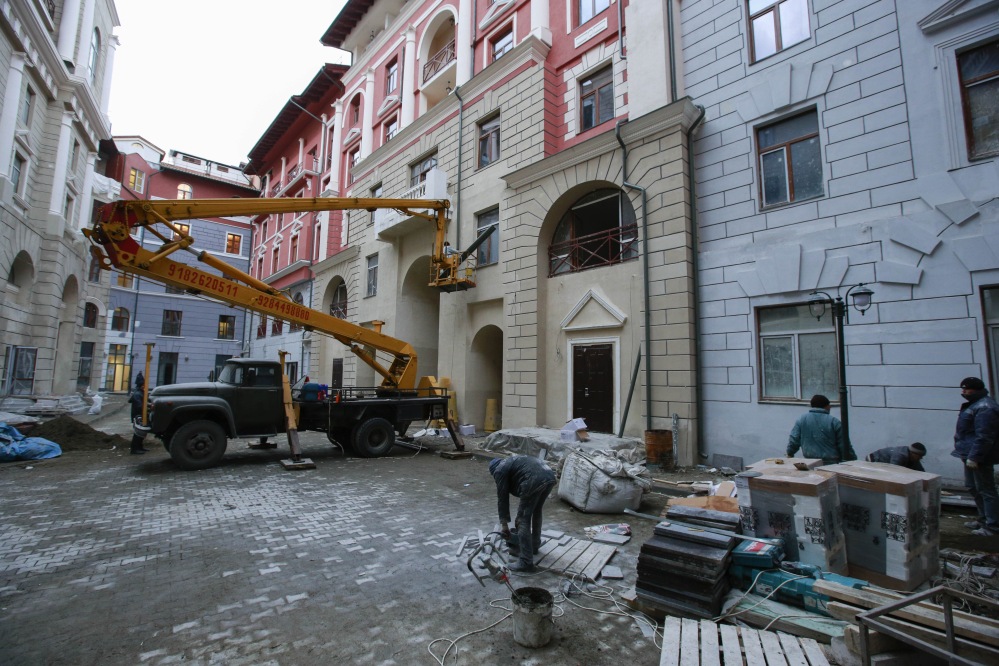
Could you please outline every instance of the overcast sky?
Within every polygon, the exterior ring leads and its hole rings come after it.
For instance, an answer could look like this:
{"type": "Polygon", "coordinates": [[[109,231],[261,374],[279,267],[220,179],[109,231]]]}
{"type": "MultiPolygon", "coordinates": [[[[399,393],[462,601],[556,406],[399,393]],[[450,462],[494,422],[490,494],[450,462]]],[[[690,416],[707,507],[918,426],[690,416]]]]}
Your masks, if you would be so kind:
{"type": "Polygon", "coordinates": [[[321,45],[319,40],[346,1],[340,0],[115,0],[121,25],[116,31],[121,43],[116,50],[109,110],[113,135],[140,135],[164,151],[174,149],[228,165],[241,164],[290,96],[301,93],[325,62],[348,64],[349,54],[321,45]]]}

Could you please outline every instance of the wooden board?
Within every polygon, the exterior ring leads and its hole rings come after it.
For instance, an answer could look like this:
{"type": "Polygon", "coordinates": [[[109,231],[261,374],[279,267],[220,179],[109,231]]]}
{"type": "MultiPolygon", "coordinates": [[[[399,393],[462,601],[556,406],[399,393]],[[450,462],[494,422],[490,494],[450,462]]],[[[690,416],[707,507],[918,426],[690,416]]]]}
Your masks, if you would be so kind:
{"type": "MultiPolygon", "coordinates": [[[[866,609],[872,609],[897,601],[891,596],[869,589],[858,590],[827,581],[817,580],[813,588],[817,592],[866,609]]],[[[954,630],[957,635],[983,642],[994,647],[999,647],[999,629],[987,622],[987,618],[980,618],[957,612],[953,612],[954,630]]],[[[945,628],[945,619],[942,607],[919,603],[893,611],[889,616],[906,620],[940,630],[945,628]]]]}
{"type": "Polygon", "coordinates": [[[538,568],[564,574],[575,575],[580,575],[591,581],[595,581],[604,567],[617,551],[614,546],[597,543],[592,541],[567,537],[568,540],[564,546],[554,539],[549,539],[539,550],[535,558],[535,564],[538,568]]]}
{"type": "Polygon", "coordinates": [[[718,625],[708,620],[681,619],[668,615],[664,620],[660,666],[830,666],[818,644],[813,640],[779,632],[762,631],[725,624],[718,625]]]}

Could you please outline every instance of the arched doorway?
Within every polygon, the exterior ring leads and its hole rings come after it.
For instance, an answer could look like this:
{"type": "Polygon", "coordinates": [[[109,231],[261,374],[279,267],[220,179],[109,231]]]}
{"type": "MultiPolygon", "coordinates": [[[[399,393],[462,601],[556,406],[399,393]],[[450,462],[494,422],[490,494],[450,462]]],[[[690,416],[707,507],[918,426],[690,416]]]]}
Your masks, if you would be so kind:
{"type": "Polygon", "coordinates": [[[486,404],[488,400],[495,399],[497,411],[502,408],[503,374],[503,332],[498,326],[487,325],[476,333],[468,350],[466,361],[466,376],[471,380],[464,391],[463,421],[475,424],[480,431],[485,429],[486,404]]]}
{"type": "MultiPolygon", "coordinates": [[[[63,306],[58,327],[54,364],[53,385],[53,394],[71,393],[77,389],[76,385],[73,358],[75,333],[78,329],[79,319],[79,286],[75,276],[70,275],[64,284],[62,295],[63,306]]],[[[96,332],[97,321],[87,328],[93,333],[92,337],[96,338],[96,332]]],[[[96,305],[87,303],[96,314],[97,310],[96,305]]]]}
{"type": "Polygon", "coordinates": [[[428,286],[428,281],[430,261],[429,256],[423,256],[414,261],[410,266],[403,280],[398,298],[396,313],[398,320],[392,328],[394,337],[404,340],[413,346],[417,354],[417,376],[438,375],[439,351],[439,340],[438,336],[440,305],[440,298],[437,292],[428,286]]]}

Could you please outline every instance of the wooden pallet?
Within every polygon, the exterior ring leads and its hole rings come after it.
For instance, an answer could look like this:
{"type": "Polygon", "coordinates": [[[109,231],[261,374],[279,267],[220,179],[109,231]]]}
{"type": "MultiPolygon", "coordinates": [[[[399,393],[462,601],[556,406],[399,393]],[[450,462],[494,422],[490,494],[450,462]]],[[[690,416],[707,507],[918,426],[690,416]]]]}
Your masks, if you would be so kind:
{"type": "Polygon", "coordinates": [[[707,620],[696,620],[669,616],[665,618],[660,666],[733,666],[737,665],[758,666],[829,666],[828,662],[818,643],[812,639],[796,637],[786,633],[763,631],[725,624],[716,624],[707,620]]]}
{"type": "Polygon", "coordinates": [[[550,539],[542,545],[535,558],[535,565],[539,568],[562,574],[582,576],[588,580],[595,581],[599,576],[602,569],[618,550],[613,546],[565,536],[563,539],[550,539]]]}

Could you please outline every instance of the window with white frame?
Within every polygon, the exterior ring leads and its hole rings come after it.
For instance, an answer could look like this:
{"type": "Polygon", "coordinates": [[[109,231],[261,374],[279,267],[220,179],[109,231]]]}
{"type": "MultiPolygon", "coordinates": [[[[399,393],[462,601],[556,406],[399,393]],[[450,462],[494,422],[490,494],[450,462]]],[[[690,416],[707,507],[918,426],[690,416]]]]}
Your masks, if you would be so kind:
{"type": "Polygon", "coordinates": [[[101,38],[99,30],[95,28],[93,31],[92,35],[89,58],[88,64],[89,68],[89,78],[92,83],[96,77],[96,72],[101,45],[101,38]]]}
{"type": "Polygon", "coordinates": [[[582,25],[590,20],[600,13],[609,8],[610,4],[610,0],[577,0],[577,25],[582,25]]]}
{"type": "Polygon", "coordinates": [[[358,147],[349,152],[347,157],[348,164],[347,183],[353,183],[355,176],[354,170],[360,159],[360,148],[358,147]]]}
{"type": "Polygon", "coordinates": [[[23,197],[25,193],[26,174],[28,162],[26,158],[19,152],[15,152],[13,157],[11,179],[14,194],[23,197]]]}
{"type": "Polygon", "coordinates": [[[398,85],[398,60],[394,59],[386,66],[385,73],[385,95],[389,95],[397,89],[398,85]]]}
{"type": "Polygon", "coordinates": [[[128,332],[130,321],[130,314],[128,310],[122,307],[119,307],[114,309],[112,317],[111,328],[112,331],[121,332],[128,332]]]}
{"type": "Polygon", "coordinates": [[[477,249],[477,265],[480,266],[498,263],[499,233],[499,208],[497,207],[476,216],[476,238],[480,237],[488,228],[495,227],[495,229],[477,249]]]}
{"type": "Polygon", "coordinates": [[[92,257],[89,264],[88,281],[92,283],[99,283],[101,280],[101,265],[100,260],[95,257],[92,257]]]}
{"type": "Polygon", "coordinates": [[[958,54],[957,58],[969,159],[977,159],[999,155],[999,39],[958,54]]]}
{"type": "Polygon", "coordinates": [[[289,264],[294,263],[298,260],[299,234],[295,234],[290,237],[289,260],[289,264]]]}
{"type": "Polygon", "coordinates": [[[135,168],[131,168],[129,176],[129,188],[135,192],[140,194],[144,192],[145,173],[135,168]]]}
{"type": "Polygon", "coordinates": [[[378,255],[375,254],[367,257],[366,266],[366,296],[371,297],[377,295],[378,277],[378,255]]]}
{"type": "Polygon", "coordinates": [[[30,86],[27,86],[21,99],[21,103],[18,115],[18,120],[22,126],[26,127],[30,125],[31,114],[34,106],[35,94],[30,86]]]}
{"type": "Polygon", "coordinates": [[[807,304],[757,309],[760,384],[761,398],[765,400],[807,400],[814,395],[836,396],[838,389],[838,365],[836,337],[830,316],[819,320],[812,316],[807,304]]]}
{"type": "Polygon", "coordinates": [[[384,123],[384,141],[387,142],[391,140],[398,132],[398,117],[393,117],[384,123]]]}
{"type": "Polygon", "coordinates": [[[613,71],[611,65],[600,70],[580,80],[579,85],[580,107],[581,112],[580,119],[581,130],[585,131],[596,126],[613,119],[614,115],[614,104],[613,71]]]}
{"type": "Polygon", "coordinates": [[[226,240],[226,253],[240,255],[242,235],[234,233],[227,233],[226,240]]]}
{"type": "Polygon", "coordinates": [[[178,185],[177,192],[177,199],[193,199],[193,189],[191,185],[186,183],[182,183],[178,185]]]}
{"type": "Polygon", "coordinates": [[[184,223],[180,223],[174,222],[173,224],[177,229],[173,235],[173,240],[180,240],[184,236],[190,236],[190,224],[184,223]]]}
{"type": "Polygon", "coordinates": [[[807,0],[748,0],[749,23],[750,27],[750,47],[753,63],[810,38],[809,12],[807,0]]]}
{"type": "Polygon", "coordinates": [[[494,162],[500,158],[500,116],[496,115],[479,124],[478,129],[479,136],[478,145],[478,165],[480,168],[488,165],[494,162]]]}
{"type": "Polygon", "coordinates": [[[762,207],[766,207],[818,197],[824,195],[821,151],[817,112],[813,109],[807,112],[758,128],[756,133],[762,207]]]}
{"type": "Polygon", "coordinates": [[[514,45],[513,27],[511,26],[494,38],[490,40],[491,48],[492,62],[497,60],[512,49],[514,45]]]}

